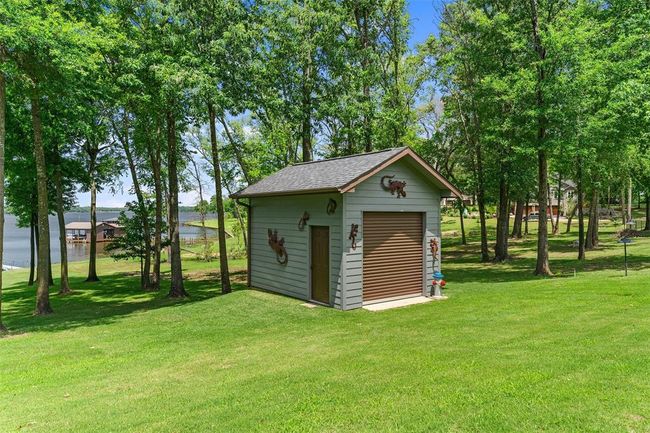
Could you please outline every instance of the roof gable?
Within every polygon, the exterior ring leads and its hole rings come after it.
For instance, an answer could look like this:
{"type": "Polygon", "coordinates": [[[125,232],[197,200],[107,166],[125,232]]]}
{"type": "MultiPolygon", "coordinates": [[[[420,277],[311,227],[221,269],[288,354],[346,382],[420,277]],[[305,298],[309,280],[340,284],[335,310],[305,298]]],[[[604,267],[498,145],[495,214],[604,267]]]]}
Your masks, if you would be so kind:
{"type": "MultiPolygon", "coordinates": [[[[92,226],[90,222],[79,221],[77,222],[73,222],[66,224],[65,228],[69,230],[90,230],[92,226]]],[[[114,228],[118,229],[123,227],[118,223],[103,221],[101,221],[96,224],[97,228],[104,226],[106,226],[110,228],[114,228]]]]}
{"type": "Polygon", "coordinates": [[[407,157],[415,163],[415,167],[424,172],[440,188],[449,192],[454,195],[460,195],[460,191],[455,187],[413,151],[409,148],[403,147],[363,154],[298,164],[288,166],[233,195],[234,198],[247,197],[300,194],[323,192],[338,192],[343,193],[353,190],[358,184],[402,158],[407,157]]]}

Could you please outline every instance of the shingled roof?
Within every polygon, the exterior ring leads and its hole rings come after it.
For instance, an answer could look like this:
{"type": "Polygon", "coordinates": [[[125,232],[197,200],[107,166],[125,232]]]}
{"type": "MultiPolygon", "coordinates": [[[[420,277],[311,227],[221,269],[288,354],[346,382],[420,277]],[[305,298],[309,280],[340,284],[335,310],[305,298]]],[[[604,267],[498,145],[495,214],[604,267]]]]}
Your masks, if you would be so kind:
{"type": "Polygon", "coordinates": [[[325,192],[346,192],[370,176],[405,156],[410,156],[430,174],[434,176],[437,182],[444,188],[449,190],[453,195],[460,195],[459,191],[408,147],[403,147],[349,156],[295,164],[286,167],[254,184],[249,186],[234,194],[234,198],[325,192]]]}

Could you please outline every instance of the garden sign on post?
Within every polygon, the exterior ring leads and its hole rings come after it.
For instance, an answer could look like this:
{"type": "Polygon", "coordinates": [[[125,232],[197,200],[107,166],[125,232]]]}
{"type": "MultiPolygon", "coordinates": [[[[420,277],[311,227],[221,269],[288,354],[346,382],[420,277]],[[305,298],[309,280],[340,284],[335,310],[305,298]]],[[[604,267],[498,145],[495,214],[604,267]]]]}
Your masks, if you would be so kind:
{"type": "Polygon", "coordinates": [[[632,243],[632,239],[625,237],[621,239],[618,241],[624,245],[624,262],[625,276],[628,276],[628,271],[627,250],[627,245],[632,243]]]}

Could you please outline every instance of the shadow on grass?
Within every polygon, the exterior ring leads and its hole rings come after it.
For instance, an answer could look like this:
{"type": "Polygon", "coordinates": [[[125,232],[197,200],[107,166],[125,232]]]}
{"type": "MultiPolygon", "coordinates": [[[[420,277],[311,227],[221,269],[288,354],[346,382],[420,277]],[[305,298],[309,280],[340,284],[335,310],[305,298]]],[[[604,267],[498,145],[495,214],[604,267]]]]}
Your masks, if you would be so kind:
{"type": "MultiPolygon", "coordinates": [[[[169,285],[168,272],[163,274],[160,292],[144,292],[140,289],[139,276],[129,273],[118,273],[101,277],[101,282],[86,283],[83,278],[71,278],[70,282],[74,292],[66,296],[57,295],[58,280],[55,280],[55,286],[51,288],[50,298],[54,314],[43,316],[33,316],[35,300],[35,287],[30,287],[25,283],[17,283],[4,289],[3,318],[10,331],[9,336],[37,331],[42,332],[51,332],[81,327],[107,324],[134,313],[198,302],[222,295],[218,272],[185,272],[185,287],[191,297],[184,299],[172,299],[167,297],[169,285]]],[[[246,289],[245,272],[239,271],[231,273],[233,292],[246,289]]]]}

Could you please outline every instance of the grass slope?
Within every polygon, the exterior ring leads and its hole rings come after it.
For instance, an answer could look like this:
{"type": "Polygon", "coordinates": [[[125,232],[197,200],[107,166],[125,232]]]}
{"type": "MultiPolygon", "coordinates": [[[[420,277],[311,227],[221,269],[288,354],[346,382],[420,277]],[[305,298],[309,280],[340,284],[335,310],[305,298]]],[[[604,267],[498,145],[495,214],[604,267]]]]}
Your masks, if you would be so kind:
{"type": "Polygon", "coordinates": [[[83,284],[83,264],[73,264],[74,296],[52,299],[56,314],[43,318],[30,317],[34,289],[25,287],[23,271],[7,273],[6,320],[14,334],[0,340],[0,431],[57,432],[420,432],[532,432],[632,432],[650,431],[650,239],[638,239],[631,247],[631,276],[622,277],[622,252],[609,225],[601,236],[602,249],[589,253],[587,262],[577,266],[571,236],[552,237],[552,267],[561,276],[545,279],[532,277],[534,239],[513,242],[513,261],[503,265],[477,263],[477,239],[462,247],[456,238],[445,241],[443,252],[449,300],[377,313],[301,307],[299,300],[242,288],[244,275],[238,272],[236,293],[219,297],[214,263],[186,262],[187,287],[193,297],[186,301],[171,301],[162,294],[141,294],[131,268],[101,260],[102,283],[83,284]]]}
{"type": "MultiPolygon", "coordinates": [[[[235,225],[239,225],[239,221],[234,218],[227,218],[225,221],[225,227],[227,232],[232,232],[235,225]]],[[[219,226],[217,218],[207,218],[205,221],[205,227],[210,229],[217,230],[219,226]]],[[[201,221],[191,221],[185,222],[185,225],[195,227],[202,227],[201,221]]]]}

